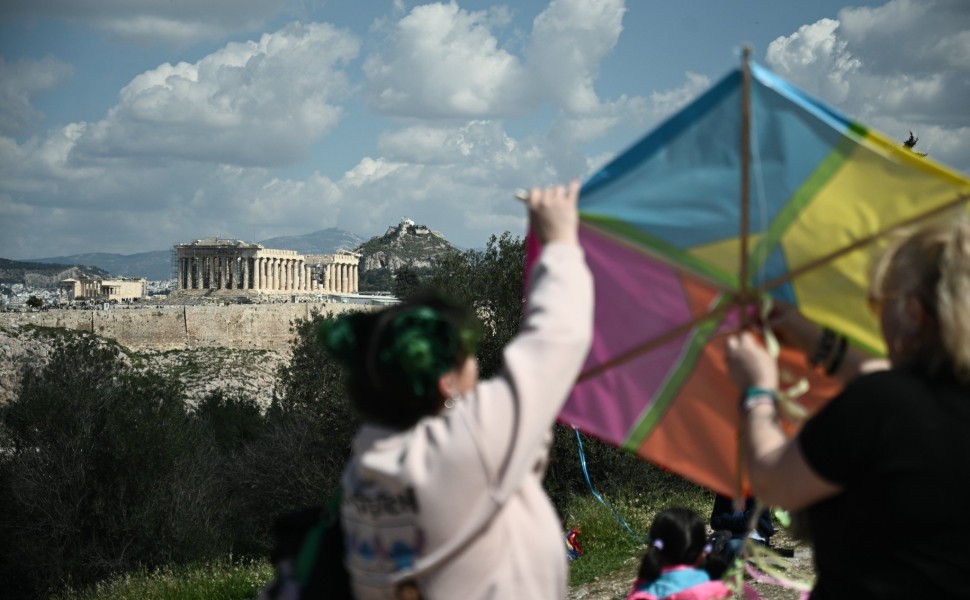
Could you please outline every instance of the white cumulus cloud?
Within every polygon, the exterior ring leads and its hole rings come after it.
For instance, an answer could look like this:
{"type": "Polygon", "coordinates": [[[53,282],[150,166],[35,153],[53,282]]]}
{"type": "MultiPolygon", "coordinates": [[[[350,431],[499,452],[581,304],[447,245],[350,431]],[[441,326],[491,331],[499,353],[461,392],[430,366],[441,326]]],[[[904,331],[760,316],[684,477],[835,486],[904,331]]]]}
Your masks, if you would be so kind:
{"type": "Polygon", "coordinates": [[[842,9],[837,20],[826,19],[802,27],[795,33],[777,38],[767,47],[766,60],[773,70],[810,93],[838,107],[852,117],[902,141],[912,129],[920,138],[919,149],[944,162],[963,170],[970,168],[970,113],[966,109],[966,99],[970,97],[970,4],[963,0],[893,0],[881,6],[842,9]]]}
{"type": "Polygon", "coordinates": [[[359,51],[359,42],[354,36],[326,24],[293,24],[252,42],[232,43],[194,63],[165,64],[137,76],[119,94],[119,101],[103,120],[92,124],[77,146],[78,160],[121,156],[200,161],[256,166],[285,165],[306,156],[309,147],[337,123],[343,112],[338,103],[348,92],[349,84],[343,68],[359,51]]]}

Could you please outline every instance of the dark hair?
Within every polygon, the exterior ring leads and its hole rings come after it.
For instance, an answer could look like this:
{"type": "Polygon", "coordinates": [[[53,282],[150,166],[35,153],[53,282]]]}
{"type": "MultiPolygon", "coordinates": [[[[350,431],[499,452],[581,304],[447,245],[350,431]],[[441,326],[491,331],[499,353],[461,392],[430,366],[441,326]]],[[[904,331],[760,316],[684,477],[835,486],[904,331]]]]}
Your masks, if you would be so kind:
{"type": "Polygon", "coordinates": [[[471,310],[453,302],[431,289],[415,293],[406,302],[377,312],[355,312],[323,323],[318,330],[318,339],[324,349],[346,369],[348,392],[355,407],[365,421],[390,427],[404,429],[411,426],[423,417],[437,413],[444,400],[438,389],[438,378],[444,373],[458,366],[475,352],[481,329],[471,310]]]}
{"type": "Polygon", "coordinates": [[[712,580],[721,579],[726,571],[733,565],[737,557],[736,551],[732,543],[734,536],[730,530],[722,529],[712,533],[708,538],[706,546],[709,547],[708,553],[701,566],[706,570],[712,580]]]}
{"type": "Polygon", "coordinates": [[[666,509],[657,514],[650,529],[648,547],[642,559],[638,575],[639,580],[646,582],[656,581],[664,567],[684,564],[697,566],[703,555],[707,541],[707,536],[705,522],[699,514],[688,508],[675,507],[666,509]]]}

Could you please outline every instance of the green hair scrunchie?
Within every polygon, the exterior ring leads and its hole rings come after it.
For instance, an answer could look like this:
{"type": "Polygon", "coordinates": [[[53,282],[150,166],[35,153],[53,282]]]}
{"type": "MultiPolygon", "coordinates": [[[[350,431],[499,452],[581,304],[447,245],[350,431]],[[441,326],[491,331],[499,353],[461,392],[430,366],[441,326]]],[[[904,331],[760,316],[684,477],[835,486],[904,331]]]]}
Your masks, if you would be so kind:
{"type": "Polygon", "coordinates": [[[460,355],[473,356],[481,336],[480,326],[477,321],[458,328],[439,311],[426,305],[401,310],[398,314],[386,316],[390,319],[385,325],[381,318],[374,323],[375,315],[360,313],[347,314],[321,323],[317,330],[317,340],[324,350],[355,377],[369,377],[378,389],[391,380],[403,381],[417,397],[424,397],[436,389],[438,377],[453,368],[460,355]],[[378,327],[379,331],[371,331],[371,327],[378,327]],[[369,347],[376,343],[383,347],[369,347]]]}
{"type": "Polygon", "coordinates": [[[380,354],[380,362],[389,368],[399,367],[407,377],[415,396],[424,396],[435,386],[437,378],[454,366],[458,344],[456,333],[450,323],[436,311],[426,306],[400,312],[389,324],[392,340],[391,344],[380,354]]]}

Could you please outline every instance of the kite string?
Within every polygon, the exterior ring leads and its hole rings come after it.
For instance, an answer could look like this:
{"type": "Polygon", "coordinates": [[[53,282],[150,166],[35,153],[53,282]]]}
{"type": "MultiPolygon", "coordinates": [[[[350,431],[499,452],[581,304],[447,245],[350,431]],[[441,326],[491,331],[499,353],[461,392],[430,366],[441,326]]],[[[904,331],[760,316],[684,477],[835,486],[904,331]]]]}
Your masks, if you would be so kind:
{"type": "MultiPolygon", "coordinates": [[[[769,318],[773,302],[772,297],[766,294],[760,300],[760,321],[762,325],[762,334],[769,353],[779,366],[779,374],[783,383],[789,383],[784,389],[778,389],[780,406],[787,417],[795,422],[802,422],[808,413],[795,400],[809,391],[809,384],[806,378],[797,378],[779,363],[780,346],[769,324],[769,318]]],[[[759,145],[759,135],[750,135],[750,141],[754,174],[754,182],[757,188],[756,199],[760,221],[758,230],[763,240],[769,227],[768,216],[768,203],[759,145]]],[[[770,253],[766,247],[763,258],[758,266],[757,289],[762,289],[767,276],[767,266],[770,253]]],[[[751,110],[750,119],[752,129],[757,132],[756,118],[758,113],[751,110]]]]}
{"type": "Polygon", "coordinates": [[[579,428],[573,426],[574,431],[576,436],[580,461],[585,480],[591,492],[596,499],[610,510],[619,524],[624,528],[631,537],[640,543],[645,543],[645,536],[638,536],[632,529],[628,523],[617,510],[617,509],[610,504],[597,492],[592,483],[588,472],[586,460],[579,428]]]}

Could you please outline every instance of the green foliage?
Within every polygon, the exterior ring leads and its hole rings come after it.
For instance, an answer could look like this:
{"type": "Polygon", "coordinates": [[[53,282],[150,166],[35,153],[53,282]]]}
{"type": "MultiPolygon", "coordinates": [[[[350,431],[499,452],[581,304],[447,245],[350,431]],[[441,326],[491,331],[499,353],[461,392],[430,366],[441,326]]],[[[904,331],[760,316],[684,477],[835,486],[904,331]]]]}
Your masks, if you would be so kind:
{"type": "Polygon", "coordinates": [[[270,565],[264,561],[251,561],[233,562],[222,560],[211,563],[181,567],[166,567],[153,571],[140,570],[110,579],[89,589],[67,590],[54,596],[53,600],[245,600],[256,597],[261,587],[274,576],[270,565]]]}
{"type": "Polygon", "coordinates": [[[393,271],[389,268],[373,268],[360,271],[358,282],[360,293],[388,292],[393,289],[393,271]]]}
{"type": "MultiPolygon", "coordinates": [[[[679,476],[646,462],[632,454],[581,433],[583,453],[591,483],[598,492],[605,495],[656,495],[662,497],[696,493],[701,489],[679,476]]],[[[573,496],[591,495],[583,471],[575,432],[572,428],[556,425],[545,482],[548,493],[562,515],[573,496]]]]}
{"type": "Polygon", "coordinates": [[[35,295],[30,295],[26,302],[26,306],[30,308],[41,308],[44,303],[42,299],[35,295]]]}
{"type": "Polygon", "coordinates": [[[502,351],[518,329],[522,310],[524,262],[524,243],[522,239],[513,237],[506,231],[501,237],[491,236],[484,251],[473,250],[442,255],[434,261],[432,276],[427,280],[427,284],[439,289],[457,301],[474,306],[484,326],[483,336],[478,354],[480,370],[484,378],[498,373],[502,365],[502,351]]]}
{"type": "Polygon", "coordinates": [[[399,268],[395,273],[393,293],[396,298],[405,299],[415,291],[421,287],[422,278],[418,270],[410,263],[399,268]]]}
{"type": "Polygon", "coordinates": [[[210,449],[185,410],[178,385],[160,377],[130,372],[116,347],[104,345],[93,336],[64,337],[54,348],[47,366],[25,372],[20,397],[2,410],[4,453],[0,462],[0,565],[0,574],[16,588],[35,592],[69,581],[85,582],[141,564],[159,564],[167,560],[190,560],[215,550],[219,539],[209,528],[219,521],[218,503],[206,481],[213,476],[213,461],[205,459],[210,449]]]}
{"type": "Polygon", "coordinates": [[[577,528],[581,531],[580,540],[583,551],[582,557],[570,564],[570,585],[576,585],[587,583],[604,574],[622,570],[629,571],[629,583],[633,583],[644,547],[642,541],[646,536],[656,514],[667,508],[678,506],[693,509],[706,520],[713,504],[713,495],[697,487],[685,487],[671,490],[662,488],[640,493],[620,493],[614,496],[604,495],[609,506],[602,504],[591,494],[572,496],[564,508],[565,529],[577,528]],[[629,525],[632,534],[619,521],[617,514],[629,525]]]}
{"type": "Polygon", "coordinates": [[[264,419],[258,403],[249,398],[228,396],[221,391],[208,395],[196,408],[195,416],[207,430],[211,438],[220,449],[226,452],[237,450],[257,440],[264,429],[264,419]]]}

